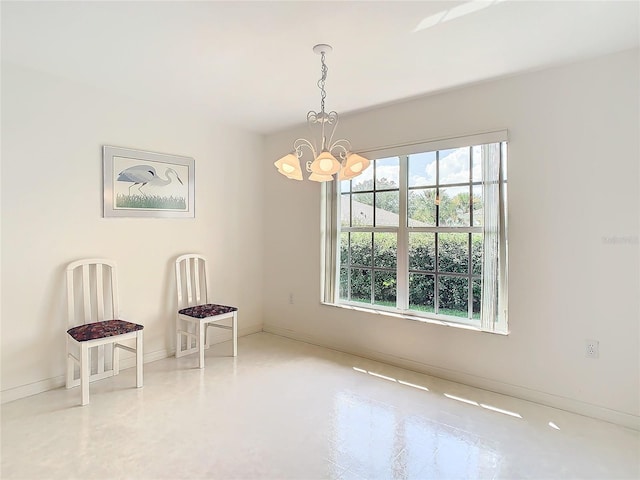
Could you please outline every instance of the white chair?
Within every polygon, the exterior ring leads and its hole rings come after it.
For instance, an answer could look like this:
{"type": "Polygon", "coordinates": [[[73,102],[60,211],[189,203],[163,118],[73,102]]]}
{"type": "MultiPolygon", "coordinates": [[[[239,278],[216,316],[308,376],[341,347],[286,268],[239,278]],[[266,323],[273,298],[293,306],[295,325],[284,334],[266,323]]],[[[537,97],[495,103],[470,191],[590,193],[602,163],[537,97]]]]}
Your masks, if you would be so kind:
{"type": "Polygon", "coordinates": [[[113,261],[102,259],[85,259],[70,263],[67,267],[68,322],[69,328],[67,338],[67,362],[66,389],[81,384],[82,405],[89,404],[89,382],[119,374],[119,348],[136,354],[136,387],[141,388],[143,384],[143,326],[119,319],[118,292],[116,265],[113,261]],[[129,339],[135,339],[135,348],[118,343],[129,339]],[[75,364],[79,365],[79,378],[75,377],[75,364]]]}
{"type": "Polygon", "coordinates": [[[199,368],[204,368],[204,350],[210,346],[207,340],[207,330],[209,326],[225,329],[232,330],[233,356],[237,356],[237,307],[208,303],[207,288],[208,273],[206,259],[198,254],[185,254],[177,258],[175,262],[175,272],[178,306],[178,310],[176,322],[176,358],[199,352],[199,368]],[[231,319],[231,325],[219,324],[218,322],[231,319]]]}

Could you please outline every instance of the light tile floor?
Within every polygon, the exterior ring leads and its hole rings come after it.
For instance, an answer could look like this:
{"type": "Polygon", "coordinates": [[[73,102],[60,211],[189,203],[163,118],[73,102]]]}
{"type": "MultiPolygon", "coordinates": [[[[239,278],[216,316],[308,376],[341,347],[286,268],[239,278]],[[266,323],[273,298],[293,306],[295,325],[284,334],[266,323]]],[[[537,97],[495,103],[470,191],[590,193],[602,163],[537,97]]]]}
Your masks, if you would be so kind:
{"type": "Polygon", "coordinates": [[[134,389],[135,369],[124,370],[119,376],[91,384],[91,405],[79,407],[79,388],[54,390],[2,405],[2,479],[108,478],[161,479],[312,479],[319,478],[342,479],[500,479],[640,478],[640,437],[636,431],[567,412],[437,379],[380,363],[260,332],[240,339],[238,358],[229,358],[230,344],[219,344],[207,351],[205,370],[198,370],[196,357],[170,358],[145,365],[145,387],[134,389]]]}

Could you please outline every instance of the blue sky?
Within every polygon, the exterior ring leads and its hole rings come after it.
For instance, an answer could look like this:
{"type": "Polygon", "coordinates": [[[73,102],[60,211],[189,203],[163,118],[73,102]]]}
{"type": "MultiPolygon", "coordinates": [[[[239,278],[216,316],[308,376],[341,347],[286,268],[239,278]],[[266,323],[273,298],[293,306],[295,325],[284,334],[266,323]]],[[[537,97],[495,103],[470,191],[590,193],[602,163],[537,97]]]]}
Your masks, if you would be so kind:
{"type": "MultiPolygon", "coordinates": [[[[469,148],[464,148],[440,151],[440,184],[448,184],[469,182],[469,148]]],[[[409,186],[421,186],[434,185],[436,178],[436,156],[435,151],[409,155],[409,186]]],[[[385,178],[399,184],[399,174],[398,157],[392,157],[377,160],[377,178],[385,178]]],[[[481,181],[481,166],[479,160],[480,146],[474,146],[473,181],[481,181]]],[[[354,180],[354,185],[373,179],[373,168],[369,168],[354,180]]]]}

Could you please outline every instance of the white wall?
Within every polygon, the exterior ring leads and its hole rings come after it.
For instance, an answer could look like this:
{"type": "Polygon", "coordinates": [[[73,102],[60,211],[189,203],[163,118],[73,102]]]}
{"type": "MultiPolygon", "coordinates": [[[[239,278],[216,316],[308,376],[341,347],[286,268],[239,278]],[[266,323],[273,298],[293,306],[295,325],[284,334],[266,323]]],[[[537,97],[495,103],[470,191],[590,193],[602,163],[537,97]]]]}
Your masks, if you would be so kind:
{"type": "Polygon", "coordinates": [[[639,52],[635,50],[581,63],[499,80],[343,117],[337,136],[350,138],[356,150],[507,128],[510,133],[508,174],[510,335],[502,336],[346,310],[320,304],[320,185],[287,180],[276,172],[271,163],[292,148],[291,141],[307,132],[302,127],[266,137],[264,224],[265,228],[265,330],[382,360],[502,392],[631,425],[640,425],[639,274],[639,52]],[[585,357],[585,339],[600,340],[600,358],[596,360],[585,357]],[[289,304],[289,293],[294,294],[294,304],[289,304]]]}
{"type": "Polygon", "coordinates": [[[263,137],[179,112],[154,108],[83,85],[4,63],[2,69],[2,299],[1,336],[3,401],[61,384],[64,372],[66,316],[64,269],[67,263],[78,258],[101,256],[118,261],[122,317],[145,325],[144,351],[146,360],[161,358],[175,349],[174,321],[175,297],[172,262],[178,254],[194,251],[204,254],[210,260],[212,300],[239,306],[240,335],[262,330],[262,252],[259,246],[262,233],[261,203],[263,186],[261,172],[257,165],[263,155],[263,137]],[[194,157],[196,164],[196,219],[102,218],[102,145],[112,145],[194,157]]]}

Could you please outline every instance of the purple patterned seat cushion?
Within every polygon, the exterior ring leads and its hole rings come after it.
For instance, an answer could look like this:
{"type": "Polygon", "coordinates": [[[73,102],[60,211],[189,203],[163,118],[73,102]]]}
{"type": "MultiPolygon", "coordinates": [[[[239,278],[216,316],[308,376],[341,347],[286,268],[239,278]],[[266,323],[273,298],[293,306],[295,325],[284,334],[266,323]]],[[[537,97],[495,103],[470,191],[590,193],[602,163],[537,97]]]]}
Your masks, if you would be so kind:
{"type": "Polygon", "coordinates": [[[145,328],[141,325],[122,320],[106,320],[73,327],[66,332],[73,337],[76,341],[81,342],[129,333],[145,328]]]}
{"type": "Polygon", "coordinates": [[[204,304],[181,309],[178,313],[192,317],[201,319],[220,315],[228,313],[239,310],[235,307],[213,304],[204,304]]]}

